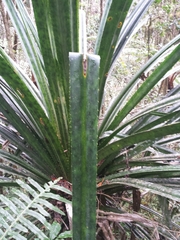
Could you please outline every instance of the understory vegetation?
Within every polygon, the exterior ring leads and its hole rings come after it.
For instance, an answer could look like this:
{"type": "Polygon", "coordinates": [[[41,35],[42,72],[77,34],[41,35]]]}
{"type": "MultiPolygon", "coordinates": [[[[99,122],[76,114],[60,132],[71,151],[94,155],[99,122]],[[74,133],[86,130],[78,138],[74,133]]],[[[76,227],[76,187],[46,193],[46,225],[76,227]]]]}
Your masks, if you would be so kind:
{"type": "Polygon", "coordinates": [[[16,0],[12,1],[0,0],[0,145],[0,239],[5,240],[45,239],[104,240],[129,239],[180,240],[180,84],[180,3],[175,0],[126,0],[70,0],[16,0]]]}

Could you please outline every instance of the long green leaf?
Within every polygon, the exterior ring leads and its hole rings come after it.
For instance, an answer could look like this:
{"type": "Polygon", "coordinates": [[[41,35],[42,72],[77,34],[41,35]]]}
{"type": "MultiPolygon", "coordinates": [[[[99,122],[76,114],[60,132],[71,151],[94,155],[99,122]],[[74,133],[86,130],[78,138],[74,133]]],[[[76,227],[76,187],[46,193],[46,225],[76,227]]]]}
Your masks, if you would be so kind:
{"type": "Polygon", "coordinates": [[[139,178],[139,179],[148,177],[149,178],[170,178],[174,178],[179,177],[180,174],[179,173],[180,168],[178,165],[178,164],[174,166],[170,165],[162,164],[159,166],[144,166],[143,168],[143,164],[141,164],[141,168],[137,167],[137,165],[135,165],[135,168],[129,169],[124,169],[118,173],[110,174],[106,177],[103,179],[106,180],[113,179],[127,176],[131,178],[139,178]]]}
{"type": "MultiPolygon", "coordinates": [[[[17,4],[21,13],[22,14],[19,14],[15,5],[12,1],[2,1],[5,5],[14,27],[15,28],[19,38],[21,42],[21,44],[31,67],[31,70],[36,80],[36,82],[41,92],[41,94],[42,100],[45,106],[49,106],[50,105],[52,110],[53,110],[52,105],[52,100],[49,92],[49,88],[47,83],[47,79],[45,75],[44,68],[44,66],[40,52],[39,45],[39,40],[32,23],[28,23],[30,22],[30,18],[26,16],[28,14],[23,6],[22,1],[18,1],[16,0],[17,4]]],[[[49,111],[50,107],[48,107],[49,111]]]]}
{"type": "Polygon", "coordinates": [[[118,43],[114,53],[113,56],[111,63],[111,68],[113,65],[113,64],[129,39],[132,37],[133,33],[134,30],[139,22],[142,18],[142,17],[145,13],[154,0],[146,0],[148,1],[140,0],[135,7],[126,19],[122,27],[122,30],[119,36],[118,43]]]}
{"type": "MultiPolygon", "coordinates": [[[[69,61],[68,57],[70,52],[74,51],[78,51],[78,21],[78,1],[76,0],[69,1],[63,0],[64,1],[52,0],[54,1],[49,0],[45,1],[41,0],[40,1],[32,0],[33,5],[36,23],[38,31],[43,59],[45,67],[45,71],[48,79],[49,88],[51,95],[52,99],[52,103],[54,111],[51,120],[56,129],[59,140],[60,139],[63,146],[64,150],[67,150],[69,146],[69,128],[68,124],[69,92],[68,77],[69,79],[69,61]]],[[[51,108],[47,110],[52,111],[51,108]]],[[[67,155],[70,153],[67,151],[67,155]]]]}
{"type": "Polygon", "coordinates": [[[124,118],[139,102],[152,88],[164,75],[168,70],[170,70],[179,59],[180,47],[180,45],[178,45],[171,54],[167,57],[166,58],[163,63],[160,64],[157,68],[146,80],[133,95],[123,107],[117,114],[112,122],[109,126],[108,130],[114,130],[116,127],[117,129],[104,141],[104,145],[106,145],[119,131],[118,125],[119,125],[124,118]]]}
{"type": "Polygon", "coordinates": [[[116,46],[120,32],[128,11],[132,2],[132,0],[125,0],[127,1],[121,0],[118,1],[114,0],[108,0],[105,7],[99,31],[99,35],[98,35],[95,49],[95,53],[100,55],[101,59],[100,70],[100,78],[99,107],[100,107],[102,102],[103,96],[104,88],[108,74],[114,50],[116,46]]]}
{"type": "Polygon", "coordinates": [[[128,102],[121,110],[116,116],[114,120],[111,124],[108,129],[113,129],[117,127],[121,121],[139,101],[148,93],[150,89],[152,89],[159,80],[164,76],[167,71],[171,69],[180,58],[180,45],[178,45],[168,57],[167,56],[163,63],[160,64],[156,69],[146,80],[135,93],[128,102]]]}
{"type": "MultiPolygon", "coordinates": [[[[31,145],[35,152],[41,155],[41,158],[49,162],[49,166],[51,165],[50,158],[55,159],[57,157],[49,157],[54,155],[55,151],[53,152],[50,148],[50,144],[52,147],[55,143],[59,145],[58,140],[56,136],[48,119],[44,112],[40,106],[34,98],[32,94],[28,89],[25,83],[22,82],[20,76],[16,74],[16,70],[10,61],[9,63],[8,60],[0,57],[0,74],[5,78],[7,82],[14,90],[14,91],[9,88],[3,88],[3,82],[1,82],[0,89],[5,90],[3,89],[7,90],[0,96],[2,104],[0,108],[2,113],[8,118],[6,119],[11,119],[11,122],[17,130],[29,145],[31,145]],[[47,142],[51,134],[53,139],[54,137],[54,142],[47,142]],[[44,151],[43,151],[45,146],[48,148],[44,151]],[[47,150],[49,147],[49,155],[47,150]]],[[[55,167],[51,174],[57,173],[55,167]]],[[[61,146],[58,147],[62,152],[61,146]]],[[[28,155],[27,150],[29,149],[25,150],[28,155]]],[[[67,174],[61,174],[65,176],[67,174]]]]}
{"type": "MultiPolygon", "coordinates": [[[[24,169],[24,171],[27,171],[33,174],[37,177],[42,178],[45,182],[45,180],[47,181],[48,179],[48,175],[47,177],[48,172],[48,168],[47,170],[46,167],[39,166],[38,162],[34,161],[30,161],[32,162],[26,160],[26,161],[21,158],[23,157],[18,157],[3,150],[0,150],[0,156],[1,158],[7,160],[5,161],[13,165],[14,164],[24,169]]],[[[3,169],[3,166],[0,167],[3,169]]],[[[42,161],[41,164],[42,166],[42,161]]]]}
{"type": "Polygon", "coordinates": [[[95,55],[87,55],[87,59],[83,59],[84,54],[74,53],[70,53],[70,105],[71,127],[71,152],[72,172],[73,194],[73,238],[75,239],[90,240],[95,239],[96,225],[96,169],[97,147],[97,130],[98,108],[98,81],[99,61],[99,57],[95,55]]]}
{"type": "Polygon", "coordinates": [[[104,118],[99,128],[98,136],[99,135],[100,137],[102,133],[107,130],[114,119],[114,118],[118,113],[121,108],[125,105],[124,103],[131,97],[132,93],[133,90],[139,80],[140,77],[143,72],[147,71],[147,69],[154,64],[160,61],[162,57],[171,47],[179,42],[180,36],[180,35],[178,35],[167,44],[159,51],[145,64],[142,67],[135,75],[131,80],[120,93],[113,101],[110,105],[108,109],[105,114],[104,118]]]}
{"type": "Polygon", "coordinates": [[[112,143],[105,147],[100,150],[98,156],[98,160],[101,161],[103,160],[103,162],[100,166],[98,170],[99,173],[105,166],[106,166],[112,162],[113,160],[122,150],[123,149],[134,144],[141,143],[143,144],[143,142],[148,143],[149,140],[151,145],[153,143],[150,141],[154,141],[158,138],[162,138],[164,136],[172,134],[180,133],[180,123],[176,123],[174,124],[173,124],[157,128],[151,130],[138,133],[122,139],[113,143],[112,143]]]}
{"type": "Polygon", "coordinates": [[[123,131],[124,135],[123,137],[125,137],[139,131],[147,130],[155,126],[162,124],[164,125],[168,123],[177,121],[179,118],[179,93],[174,96],[168,97],[156,103],[151,104],[144,109],[143,109],[136,114],[131,118],[121,124],[120,125],[114,133],[112,132],[114,131],[108,131],[104,133],[104,136],[102,135],[98,146],[99,150],[106,145],[109,140],[108,136],[112,137],[113,135],[119,138],[121,138],[121,132],[123,131]],[[126,130],[127,125],[128,126],[129,126],[128,130],[126,130]],[[168,108],[166,107],[169,106],[168,108]],[[164,110],[167,109],[166,111],[164,110]]]}
{"type": "MultiPolygon", "coordinates": [[[[6,80],[11,87],[17,91],[15,92],[9,88],[7,92],[3,93],[7,95],[5,95],[4,104],[1,107],[3,114],[9,119],[10,115],[15,116],[16,113],[12,107],[5,103],[7,101],[7,97],[11,98],[12,105],[17,105],[19,110],[21,114],[20,114],[11,120],[20,134],[24,137],[26,142],[30,144],[34,149],[40,149],[36,152],[42,155],[41,159],[45,159],[49,166],[52,165],[49,170],[51,171],[50,175],[59,175],[58,172],[66,178],[69,172],[68,168],[70,167],[66,155],[63,151],[68,149],[63,149],[53,128],[49,120],[44,112],[24,83],[22,83],[20,76],[16,73],[14,67],[11,62],[9,62],[2,58],[0,58],[0,66],[4,68],[0,68],[1,74],[6,80]],[[30,124],[31,128],[35,130],[35,134],[41,135],[42,140],[36,141],[34,135],[28,135],[29,129],[24,129],[30,124]],[[59,169],[53,166],[55,161],[58,166],[59,164],[59,169]],[[24,118],[24,115],[23,111],[25,110],[27,122],[24,118]],[[22,127],[23,123],[27,126],[22,127]],[[45,152],[41,151],[45,148],[45,152]],[[9,110],[7,112],[6,106],[9,110]],[[40,128],[40,134],[38,133],[40,128]],[[11,96],[13,92],[13,97],[11,96]],[[17,104],[15,100],[18,102],[17,104]]],[[[36,138],[39,139],[38,135],[36,138]]],[[[1,88],[3,87],[1,84],[1,88]]]]}
{"type": "Polygon", "coordinates": [[[108,189],[112,187],[116,187],[122,185],[126,185],[131,186],[133,187],[147,190],[147,189],[156,194],[176,201],[180,201],[180,192],[171,188],[165,187],[164,187],[161,185],[137,179],[131,179],[129,178],[127,182],[127,178],[116,178],[118,179],[109,180],[108,183],[104,183],[100,188],[99,186],[99,190],[103,190],[108,189]]]}

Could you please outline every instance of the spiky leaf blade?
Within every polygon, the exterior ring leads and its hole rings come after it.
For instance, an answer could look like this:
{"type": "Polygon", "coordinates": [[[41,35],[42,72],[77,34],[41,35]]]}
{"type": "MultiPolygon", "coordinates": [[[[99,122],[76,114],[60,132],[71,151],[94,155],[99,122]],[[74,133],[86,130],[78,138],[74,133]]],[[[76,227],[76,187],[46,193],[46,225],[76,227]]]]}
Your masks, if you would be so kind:
{"type": "Polygon", "coordinates": [[[76,229],[73,233],[73,239],[95,239],[96,213],[96,171],[97,143],[97,130],[98,108],[98,81],[99,61],[99,57],[95,55],[87,55],[86,59],[84,59],[82,54],[76,53],[70,53],[70,97],[70,107],[71,129],[71,150],[72,172],[73,194],[73,228],[76,229]]]}

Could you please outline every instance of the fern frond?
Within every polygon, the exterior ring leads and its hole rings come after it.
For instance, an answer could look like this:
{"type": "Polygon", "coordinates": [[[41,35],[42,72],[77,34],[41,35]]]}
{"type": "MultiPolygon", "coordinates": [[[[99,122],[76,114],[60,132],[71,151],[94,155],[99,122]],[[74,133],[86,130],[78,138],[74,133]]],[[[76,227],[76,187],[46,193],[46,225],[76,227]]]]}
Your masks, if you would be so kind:
{"type": "Polygon", "coordinates": [[[41,186],[36,182],[30,178],[28,178],[28,183],[26,183],[21,180],[16,180],[21,189],[13,188],[12,190],[14,194],[13,197],[10,198],[3,195],[0,195],[1,206],[0,211],[0,240],[5,240],[11,238],[21,240],[25,240],[29,232],[35,236],[39,239],[51,239],[52,233],[52,229],[55,229],[56,231],[53,230],[53,237],[58,235],[61,229],[60,223],[55,223],[51,224],[51,217],[50,212],[56,212],[62,215],[66,214],[56,206],[53,205],[50,200],[56,200],[65,203],[72,203],[64,197],[59,196],[59,191],[71,195],[71,191],[61,186],[57,185],[61,178],[56,179],[54,182],[51,181],[45,184],[44,187],[41,186]],[[51,191],[53,190],[58,190],[58,194],[51,191]]]}

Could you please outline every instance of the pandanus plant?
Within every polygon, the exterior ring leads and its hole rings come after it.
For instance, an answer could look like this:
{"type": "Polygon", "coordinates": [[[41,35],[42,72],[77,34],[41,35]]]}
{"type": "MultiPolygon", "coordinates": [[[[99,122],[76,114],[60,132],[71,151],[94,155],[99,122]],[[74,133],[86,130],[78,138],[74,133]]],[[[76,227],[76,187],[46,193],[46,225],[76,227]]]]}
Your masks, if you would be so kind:
{"type": "MultiPolygon", "coordinates": [[[[170,200],[180,201],[180,193],[177,189],[180,175],[179,153],[169,147],[171,143],[180,139],[180,117],[179,86],[174,89],[164,98],[143,108],[135,114],[130,114],[157,83],[163,79],[180,59],[179,35],[158,51],[132,78],[108,107],[98,128],[98,121],[103,105],[104,91],[107,80],[119,55],[132,35],[139,22],[153,1],[149,0],[141,0],[133,7],[133,0],[107,0],[97,36],[94,54],[89,54],[86,49],[86,39],[84,14],[79,9],[79,0],[32,0],[34,15],[34,19],[31,18],[21,0],[2,0],[9,15],[29,64],[30,69],[35,80],[35,84],[9,56],[4,49],[0,48],[0,130],[2,147],[0,151],[2,176],[0,186],[23,186],[34,198],[38,195],[33,188],[29,188],[21,182],[16,182],[13,177],[24,178],[30,177],[28,184],[39,190],[39,200],[43,196],[45,189],[51,189],[46,186],[39,186],[62,176],[63,180],[56,180],[48,185],[60,184],[54,189],[71,194],[66,188],[72,184],[72,195],[73,219],[72,223],[73,239],[117,239],[123,239],[127,232],[131,232],[131,239],[158,239],[159,234],[163,235],[168,239],[176,239],[175,235],[170,232],[167,227],[171,227],[179,231],[178,223],[171,220],[165,221],[167,228],[144,217],[133,213],[126,213],[120,206],[120,201],[123,201],[123,191],[133,191],[133,206],[137,205],[155,215],[158,213],[140,204],[140,190],[145,190],[157,195],[164,203],[164,214],[160,218],[167,220],[168,205],[170,200]],[[139,80],[144,72],[150,72],[149,76],[140,85],[139,80]],[[134,88],[138,82],[140,86],[135,92],[134,88]],[[8,151],[5,147],[8,143],[8,151]]],[[[11,230],[13,235],[4,234],[7,222],[13,220],[1,221],[1,235],[5,238],[12,235],[16,239],[23,239],[24,230],[20,227],[19,220],[21,215],[17,210],[11,230]]],[[[40,221],[40,215],[35,216],[29,211],[29,215],[40,221]]],[[[50,195],[45,195],[47,202],[47,196],[51,198],[57,196],[57,192],[50,195]]],[[[45,239],[37,231],[33,230],[41,239],[45,239]]],[[[53,234],[52,239],[61,239],[62,235],[56,238],[53,234]]],[[[23,199],[29,208],[33,206],[23,199]]],[[[58,200],[66,202],[66,197],[58,200]]],[[[26,224],[27,229],[35,229],[31,227],[26,224]]],[[[1,199],[5,204],[7,200],[1,199]]],[[[45,205],[50,209],[54,207],[45,205]]]]}

